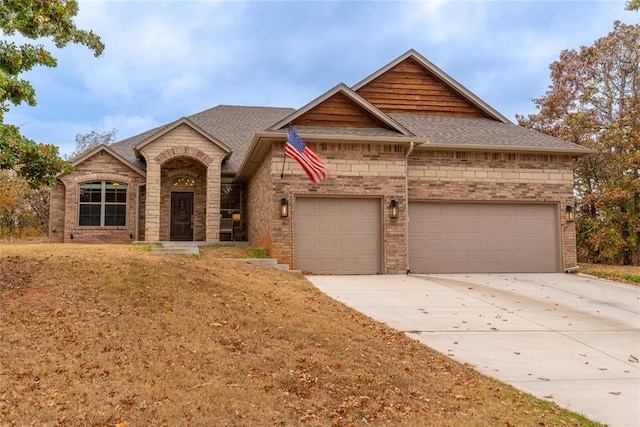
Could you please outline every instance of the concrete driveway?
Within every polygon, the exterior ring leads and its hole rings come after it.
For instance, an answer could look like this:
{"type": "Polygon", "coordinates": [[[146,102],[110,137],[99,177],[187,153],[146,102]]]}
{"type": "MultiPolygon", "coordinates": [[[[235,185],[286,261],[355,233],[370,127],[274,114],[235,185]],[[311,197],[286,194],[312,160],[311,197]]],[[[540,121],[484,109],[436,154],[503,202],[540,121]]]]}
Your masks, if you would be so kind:
{"type": "Polygon", "coordinates": [[[640,327],[640,287],[611,282],[584,275],[546,274],[467,274],[461,275],[355,276],[307,276],[308,280],[328,295],[379,321],[399,330],[458,361],[474,365],[477,370],[539,397],[549,400],[598,421],[614,426],[640,426],[640,327]]]}

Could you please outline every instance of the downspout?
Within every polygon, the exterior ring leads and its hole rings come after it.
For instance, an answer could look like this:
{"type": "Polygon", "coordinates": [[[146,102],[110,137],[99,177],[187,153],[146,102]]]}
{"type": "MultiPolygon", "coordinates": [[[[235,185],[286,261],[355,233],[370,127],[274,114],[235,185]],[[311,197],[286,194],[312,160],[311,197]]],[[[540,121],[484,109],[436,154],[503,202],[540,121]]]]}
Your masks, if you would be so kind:
{"type": "Polygon", "coordinates": [[[411,141],[409,147],[405,156],[405,243],[406,251],[405,249],[406,263],[406,274],[409,274],[410,270],[409,259],[409,200],[408,198],[409,194],[408,189],[409,179],[408,181],[409,169],[408,160],[413,151],[415,147],[414,141],[411,141]]]}

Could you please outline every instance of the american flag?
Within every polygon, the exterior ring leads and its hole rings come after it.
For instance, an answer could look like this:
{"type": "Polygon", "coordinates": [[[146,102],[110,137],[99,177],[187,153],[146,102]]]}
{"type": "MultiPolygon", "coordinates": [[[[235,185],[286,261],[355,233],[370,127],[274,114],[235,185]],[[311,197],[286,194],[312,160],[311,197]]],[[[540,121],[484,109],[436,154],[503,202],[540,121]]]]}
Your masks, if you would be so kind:
{"type": "Polygon", "coordinates": [[[310,147],[309,148],[295,131],[292,126],[289,126],[289,132],[285,152],[287,156],[296,160],[302,167],[314,184],[321,182],[328,174],[328,170],[326,167],[310,147]]]}

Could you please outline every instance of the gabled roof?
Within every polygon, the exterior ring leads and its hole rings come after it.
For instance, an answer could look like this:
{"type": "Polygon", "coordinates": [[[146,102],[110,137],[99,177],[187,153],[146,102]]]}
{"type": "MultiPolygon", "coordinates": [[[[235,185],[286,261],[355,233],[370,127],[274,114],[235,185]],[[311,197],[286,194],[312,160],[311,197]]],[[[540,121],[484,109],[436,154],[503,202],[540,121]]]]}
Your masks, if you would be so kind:
{"type": "MultiPolygon", "coordinates": [[[[265,129],[277,121],[290,114],[295,110],[290,108],[239,106],[219,105],[187,117],[191,122],[231,149],[231,153],[222,165],[222,172],[227,173],[234,173],[238,168],[250,144],[254,133],[265,129]]],[[[145,168],[143,161],[134,153],[134,147],[172,124],[169,123],[115,143],[110,147],[131,163],[141,168],[145,168]]]]}
{"type": "Polygon", "coordinates": [[[84,153],[78,157],[74,159],[71,163],[73,166],[77,166],[100,152],[104,151],[106,152],[130,168],[134,171],[142,176],[146,176],[146,172],[132,164],[131,162],[119,154],[109,146],[101,144],[84,153]]]}
{"type": "Polygon", "coordinates": [[[351,89],[341,83],[330,90],[289,115],[273,125],[268,129],[275,131],[280,130],[304,116],[306,114],[311,112],[340,93],[356,106],[363,111],[363,114],[368,114],[383,127],[399,133],[401,135],[411,135],[411,132],[382,112],[351,89]]]}
{"type": "Polygon", "coordinates": [[[108,150],[143,173],[146,167],[142,158],[136,155],[136,150],[184,123],[229,153],[222,165],[222,173],[241,179],[246,178],[275,141],[281,142],[286,139],[286,127],[293,124],[301,137],[317,141],[329,141],[407,144],[418,144],[419,148],[501,151],[507,150],[558,153],[580,156],[592,152],[583,147],[515,125],[467,89],[414,50],[410,50],[350,88],[341,83],[299,109],[221,105],[155,128],[111,145],[108,150]],[[443,94],[464,110],[456,110],[450,115],[446,109],[436,111],[432,109],[412,110],[411,101],[428,99],[430,103],[439,104],[438,94],[443,94]],[[400,100],[398,112],[384,105],[389,90],[400,100]],[[420,88],[417,94],[410,91],[416,87],[420,88]],[[423,86],[416,86],[416,81],[422,82],[423,86]]]}
{"type": "Polygon", "coordinates": [[[504,123],[510,123],[512,122],[474,94],[465,87],[413,49],[411,49],[388,64],[354,85],[352,89],[357,92],[392,69],[408,59],[412,59],[427,71],[433,75],[453,91],[480,110],[488,117],[504,123]]]}
{"type": "Polygon", "coordinates": [[[135,151],[139,152],[143,147],[175,129],[181,125],[185,125],[189,127],[206,139],[216,145],[228,154],[231,154],[231,149],[224,143],[218,140],[187,117],[183,117],[174,122],[159,129],[158,131],[151,134],[143,139],[133,147],[135,151]]]}

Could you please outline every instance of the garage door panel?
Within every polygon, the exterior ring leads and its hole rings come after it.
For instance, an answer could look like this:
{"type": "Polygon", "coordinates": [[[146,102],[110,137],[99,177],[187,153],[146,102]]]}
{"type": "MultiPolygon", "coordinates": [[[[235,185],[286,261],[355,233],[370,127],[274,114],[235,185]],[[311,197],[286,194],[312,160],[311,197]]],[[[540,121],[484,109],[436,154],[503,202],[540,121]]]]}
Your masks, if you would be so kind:
{"type": "Polygon", "coordinates": [[[297,198],[295,207],[296,239],[296,269],[321,274],[376,274],[380,272],[381,258],[381,207],[379,199],[353,199],[297,198]]]}
{"type": "Polygon", "coordinates": [[[442,203],[411,202],[409,206],[409,267],[414,273],[512,272],[559,272],[558,226],[557,207],[551,204],[463,203],[442,203]]]}

